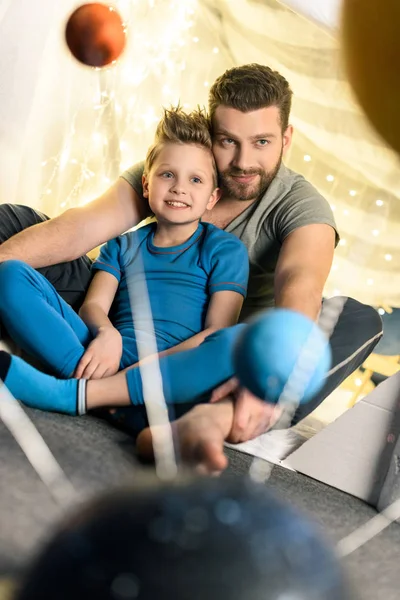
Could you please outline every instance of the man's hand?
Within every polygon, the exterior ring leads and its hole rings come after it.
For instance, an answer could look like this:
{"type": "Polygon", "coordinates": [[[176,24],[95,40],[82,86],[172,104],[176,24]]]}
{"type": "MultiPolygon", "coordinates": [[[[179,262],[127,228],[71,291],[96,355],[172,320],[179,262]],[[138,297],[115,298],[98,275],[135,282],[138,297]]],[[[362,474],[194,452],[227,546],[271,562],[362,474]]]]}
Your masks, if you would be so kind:
{"type": "Polygon", "coordinates": [[[123,348],[121,334],[113,327],[105,327],[99,329],[97,336],[89,345],[86,351],[82,357],[75,371],[74,378],[99,379],[110,376],[118,372],[123,348]]]}
{"type": "Polygon", "coordinates": [[[236,378],[232,378],[214,390],[210,400],[212,403],[217,402],[229,396],[233,397],[234,401],[234,413],[231,431],[226,440],[231,443],[240,443],[253,439],[266,432],[274,426],[282,413],[281,408],[276,405],[268,403],[258,398],[245,388],[242,388],[236,378]]]}

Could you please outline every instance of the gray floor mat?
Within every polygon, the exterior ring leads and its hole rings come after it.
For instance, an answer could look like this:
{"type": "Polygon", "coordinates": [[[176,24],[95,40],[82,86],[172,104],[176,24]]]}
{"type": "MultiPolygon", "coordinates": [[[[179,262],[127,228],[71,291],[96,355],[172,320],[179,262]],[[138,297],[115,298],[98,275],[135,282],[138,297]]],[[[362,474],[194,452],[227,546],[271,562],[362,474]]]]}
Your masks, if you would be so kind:
{"type": "MultiPolygon", "coordinates": [[[[138,468],[135,458],[132,440],[127,436],[94,417],[72,418],[28,409],[29,414],[72,483],[84,499],[127,480],[135,481],[138,468]]],[[[17,574],[46,537],[51,534],[52,528],[61,515],[61,511],[55,504],[12,437],[0,423],[0,575],[17,574]]],[[[339,540],[376,514],[372,508],[354,498],[299,474],[274,466],[269,480],[266,485],[314,518],[333,540],[339,540]]],[[[400,547],[400,526],[394,524],[346,560],[346,565],[359,590],[361,600],[398,600],[400,585],[399,551],[400,547]]],[[[223,476],[229,477],[248,472],[253,457],[227,448],[230,461],[229,471],[223,476]]]]}
{"type": "MultiPolygon", "coordinates": [[[[276,493],[287,500],[317,521],[332,541],[338,541],[377,514],[376,510],[361,501],[338,490],[299,474],[285,469],[274,465],[266,485],[276,493]]],[[[386,529],[370,542],[345,559],[345,564],[347,569],[361,600],[397,600],[400,596],[400,526],[394,523],[386,529]]],[[[226,476],[247,473],[254,457],[228,449],[226,450],[231,463],[226,476]]]]}

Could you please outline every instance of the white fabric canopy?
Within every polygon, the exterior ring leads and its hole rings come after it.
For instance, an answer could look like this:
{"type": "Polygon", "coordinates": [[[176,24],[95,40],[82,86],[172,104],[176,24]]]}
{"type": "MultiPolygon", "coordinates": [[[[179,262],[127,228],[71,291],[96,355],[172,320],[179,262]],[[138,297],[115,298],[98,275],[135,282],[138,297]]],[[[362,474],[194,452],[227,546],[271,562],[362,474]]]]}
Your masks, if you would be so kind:
{"type": "Polygon", "coordinates": [[[72,0],[43,0],[39,3],[28,0],[0,0],[0,150],[0,201],[29,204],[53,216],[72,206],[82,205],[106,189],[122,169],[143,158],[163,106],[179,101],[187,107],[206,104],[209,85],[224,70],[236,64],[258,62],[270,65],[288,78],[295,93],[292,121],[296,130],[295,143],[286,163],[312,181],[332,204],[342,237],[326,292],[350,295],[374,305],[400,305],[400,185],[398,158],[374,133],[356,104],[342,68],[337,30],[340,5],[336,0],[289,0],[283,4],[274,0],[117,0],[114,4],[126,20],[128,31],[128,49],[116,66],[101,71],[79,66],[66,49],[63,36],[66,20],[77,4],[72,0]]]}
{"type": "Polygon", "coordinates": [[[319,25],[325,27],[329,30],[334,31],[338,29],[340,24],[341,0],[278,0],[283,4],[292,9],[299,14],[304,16],[308,19],[313,21],[319,25]]]}

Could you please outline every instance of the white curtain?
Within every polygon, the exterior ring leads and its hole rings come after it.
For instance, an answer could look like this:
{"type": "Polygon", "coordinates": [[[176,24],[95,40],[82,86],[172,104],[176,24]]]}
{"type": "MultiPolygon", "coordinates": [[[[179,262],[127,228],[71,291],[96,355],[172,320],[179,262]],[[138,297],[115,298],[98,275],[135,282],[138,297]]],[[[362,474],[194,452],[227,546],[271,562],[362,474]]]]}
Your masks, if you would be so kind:
{"type": "Polygon", "coordinates": [[[333,207],[342,238],[326,290],[327,294],[348,294],[375,305],[400,306],[400,184],[398,158],[378,137],[369,125],[354,100],[341,63],[338,29],[340,5],[336,0],[288,0],[283,3],[272,0],[118,0],[113,3],[123,16],[128,27],[128,48],[118,64],[108,69],[96,70],[80,66],[66,50],[63,36],[67,18],[78,4],[72,0],[43,0],[39,3],[28,0],[0,0],[0,202],[26,203],[54,216],[69,207],[84,204],[106,189],[124,168],[142,158],[153,134],[162,106],[180,101],[187,108],[206,103],[209,85],[224,70],[236,64],[258,62],[270,65],[288,78],[295,93],[292,121],[296,130],[295,142],[287,162],[289,166],[308,177],[328,199],[333,207]]]}
{"type": "Polygon", "coordinates": [[[281,4],[285,5],[306,18],[329,30],[335,31],[338,30],[340,23],[340,16],[342,0],[279,0],[281,4]]]}

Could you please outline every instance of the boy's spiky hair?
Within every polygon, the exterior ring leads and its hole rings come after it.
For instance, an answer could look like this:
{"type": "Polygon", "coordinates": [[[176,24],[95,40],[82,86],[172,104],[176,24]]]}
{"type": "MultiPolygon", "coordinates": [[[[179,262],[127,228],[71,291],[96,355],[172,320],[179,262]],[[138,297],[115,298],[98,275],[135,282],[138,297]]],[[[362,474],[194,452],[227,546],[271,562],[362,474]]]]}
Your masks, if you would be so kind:
{"type": "Polygon", "coordinates": [[[148,174],[163,146],[168,143],[181,144],[188,144],[195,145],[209,151],[212,157],[214,166],[214,182],[217,187],[217,175],[216,168],[212,153],[212,142],[210,130],[210,123],[205,110],[199,107],[188,114],[179,106],[165,109],[162,117],[157,127],[154,142],[147,152],[145,163],[144,173],[148,174]]]}

